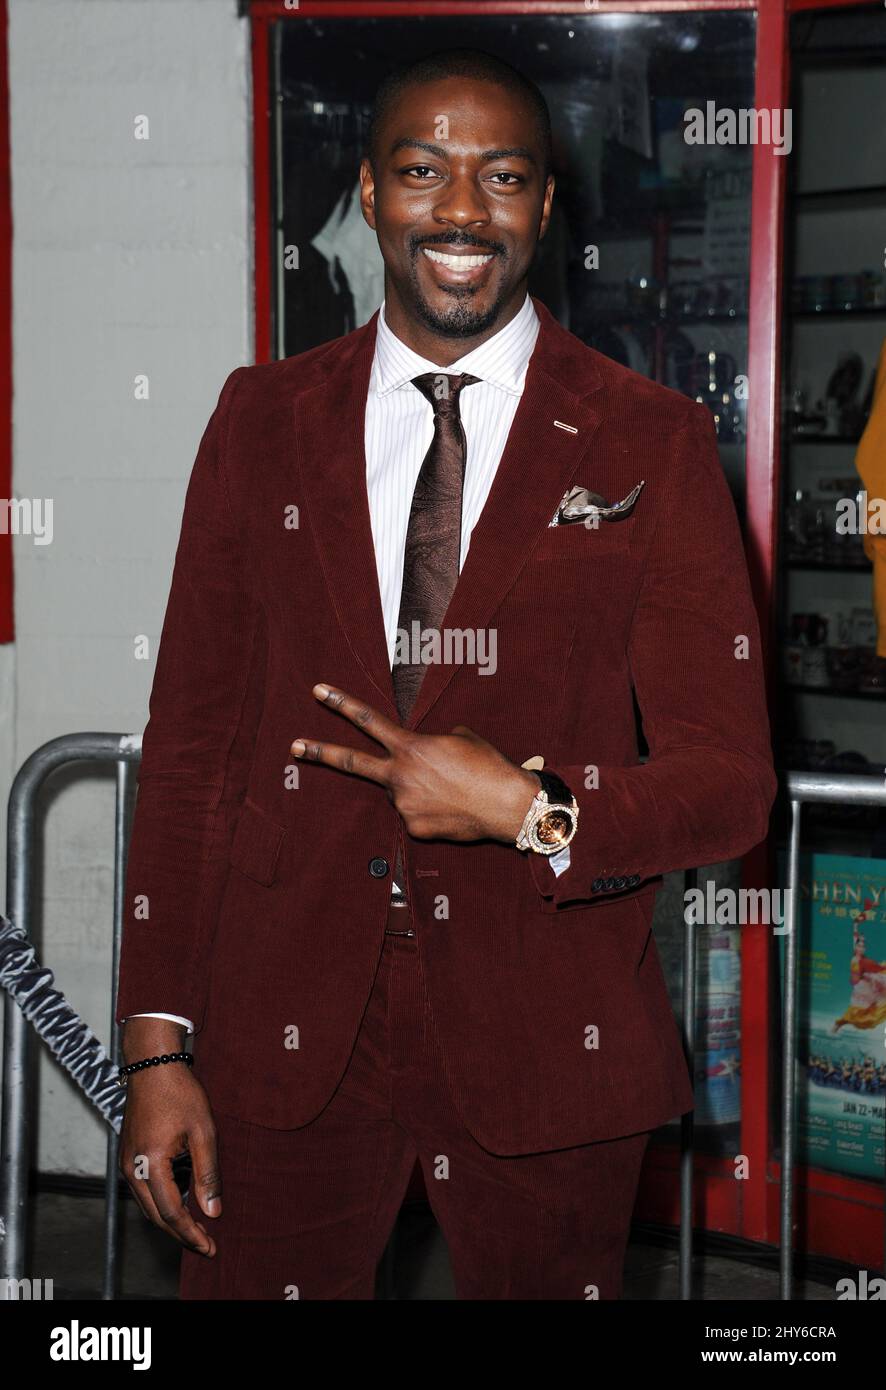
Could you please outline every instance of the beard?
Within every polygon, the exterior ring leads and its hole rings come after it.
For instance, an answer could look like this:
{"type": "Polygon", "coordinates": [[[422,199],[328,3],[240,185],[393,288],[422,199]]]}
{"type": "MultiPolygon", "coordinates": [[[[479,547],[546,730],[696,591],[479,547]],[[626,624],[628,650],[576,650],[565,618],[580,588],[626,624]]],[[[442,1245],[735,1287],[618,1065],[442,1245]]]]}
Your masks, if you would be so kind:
{"type": "MultiPolygon", "coordinates": [[[[508,293],[507,287],[501,285],[491,306],[485,309],[475,307],[476,289],[469,286],[450,286],[443,289],[448,301],[443,309],[435,308],[427,299],[420,286],[417,267],[417,256],[422,254],[417,246],[409,280],[410,298],[414,309],[424,326],[438,336],[454,339],[468,339],[485,332],[496,323],[508,293]]],[[[487,246],[480,247],[460,240],[443,243],[437,248],[445,252],[450,246],[465,246],[472,250],[486,250],[487,246]]],[[[489,248],[497,255],[504,255],[504,247],[494,243],[489,248]]]]}
{"type": "Polygon", "coordinates": [[[449,302],[444,309],[438,310],[428,302],[417,286],[413,284],[413,303],[418,316],[426,327],[439,336],[455,339],[468,339],[484,332],[495,324],[505,298],[504,293],[500,293],[489,308],[481,309],[474,306],[475,291],[465,287],[453,287],[445,291],[449,297],[449,302]]]}

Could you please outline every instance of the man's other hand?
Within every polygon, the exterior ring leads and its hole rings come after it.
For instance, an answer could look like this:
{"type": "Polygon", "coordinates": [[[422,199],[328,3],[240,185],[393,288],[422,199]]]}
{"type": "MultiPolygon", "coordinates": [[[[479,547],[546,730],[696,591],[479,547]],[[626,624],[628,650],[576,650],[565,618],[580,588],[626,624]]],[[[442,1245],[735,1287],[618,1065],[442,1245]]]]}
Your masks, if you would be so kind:
{"type": "MultiPolygon", "coordinates": [[[[184,1062],[170,1062],[129,1074],[118,1164],[146,1218],[190,1250],[211,1257],[217,1252],[215,1243],[202,1224],[189,1213],[173,1175],[171,1160],[190,1152],[193,1174],[192,1186],[203,1214],[211,1218],[221,1214],[221,1185],[215,1127],[206,1093],[184,1062]]],[[[127,1064],[146,1057],[183,1050],[184,1030],[172,1022],[151,1018],[130,1018],[124,1026],[123,1051],[127,1064]]]]}

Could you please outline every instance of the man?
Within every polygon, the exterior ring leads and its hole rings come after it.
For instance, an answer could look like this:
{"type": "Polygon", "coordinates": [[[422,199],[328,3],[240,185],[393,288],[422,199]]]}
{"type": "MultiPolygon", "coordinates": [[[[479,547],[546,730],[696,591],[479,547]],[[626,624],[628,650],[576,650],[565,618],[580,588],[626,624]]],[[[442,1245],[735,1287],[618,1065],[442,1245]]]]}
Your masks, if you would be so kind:
{"type": "Polygon", "coordinates": [[[692,1108],[692,1089],[650,928],[661,873],[739,855],[764,838],[774,789],[758,630],[738,526],[706,410],[587,349],[527,294],[527,276],[552,208],[550,125],[543,97],[525,78],[490,55],[453,49],[401,70],[380,89],[361,172],[363,211],[385,258],[385,303],[363,328],[296,357],[231,373],[203,437],[190,483],[151,699],[130,853],[118,1007],[130,1077],[120,1163],[145,1214],[182,1243],[183,1298],[372,1298],[375,1272],[417,1155],[463,1299],[616,1299],[641,1162],[651,1130],[692,1108]],[[193,1167],[188,1206],[172,1180],[171,1159],[189,1150],[193,1167]],[[642,711],[650,761],[639,762],[631,687],[642,711]],[[171,1059],[193,1029],[194,1067],[171,1059]]]}

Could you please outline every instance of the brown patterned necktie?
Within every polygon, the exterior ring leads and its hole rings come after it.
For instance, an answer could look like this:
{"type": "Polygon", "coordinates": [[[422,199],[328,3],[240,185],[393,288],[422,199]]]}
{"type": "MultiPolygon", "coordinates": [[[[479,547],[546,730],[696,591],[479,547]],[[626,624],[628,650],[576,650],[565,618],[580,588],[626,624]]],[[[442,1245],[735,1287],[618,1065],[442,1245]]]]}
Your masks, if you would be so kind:
{"type": "MultiPolygon", "coordinates": [[[[434,437],[423,461],[413,493],[404,552],[404,567],[398,623],[398,644],[401,637],[406,651],[395,652],[392,676],[395,698],[402,723],[406,723],[421,684],[425,666],[421,661],[397,660],[397,656],[412,655],[414,624],[417,635],[416,646],[420,651],[421,635],[425,629],[439,630],[458,578],[461,543],[463,487],[466,457],[466,441],[458,407],[460,389],[481,380],[467,373],[456,375],[441,371],[422,374],[411,382],[428,399],[433,409],[434,437]]],[[[405,889],[399,850],[394,875],[397,884],[405,889]]]]}

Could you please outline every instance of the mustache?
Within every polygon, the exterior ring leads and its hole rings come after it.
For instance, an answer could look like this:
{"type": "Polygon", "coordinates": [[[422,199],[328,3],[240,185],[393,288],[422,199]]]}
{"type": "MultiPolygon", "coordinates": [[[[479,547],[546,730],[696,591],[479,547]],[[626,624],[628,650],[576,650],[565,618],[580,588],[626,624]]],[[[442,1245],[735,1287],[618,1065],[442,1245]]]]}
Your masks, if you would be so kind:
{"type": "Polygon", "coordinates": [[[506,248],[500,243],[481,241],[475,238],[442,233],[435,236],[413,237],[411,249],[413,256],[417,255],[422,246],[443,250],[448,247],[458,249],[464,248],[474,250],[481,254],[489,254],[501,256],[506,254],[506,248]]]}

